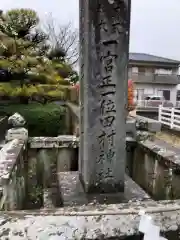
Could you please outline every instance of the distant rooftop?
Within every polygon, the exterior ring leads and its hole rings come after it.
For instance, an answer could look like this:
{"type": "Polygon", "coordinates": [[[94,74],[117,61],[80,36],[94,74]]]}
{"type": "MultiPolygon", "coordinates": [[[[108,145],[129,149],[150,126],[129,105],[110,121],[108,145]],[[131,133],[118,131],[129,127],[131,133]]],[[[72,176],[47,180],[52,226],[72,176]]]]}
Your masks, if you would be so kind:
{"type": "Polygon", "coordinates": [[[164,63],[175,64],[180,64],[180,61],[175,60],[167,58],[157,56],[149,54],[141,53],[129,53],[129,60],[132,61],[150,62],[164,63]]]}

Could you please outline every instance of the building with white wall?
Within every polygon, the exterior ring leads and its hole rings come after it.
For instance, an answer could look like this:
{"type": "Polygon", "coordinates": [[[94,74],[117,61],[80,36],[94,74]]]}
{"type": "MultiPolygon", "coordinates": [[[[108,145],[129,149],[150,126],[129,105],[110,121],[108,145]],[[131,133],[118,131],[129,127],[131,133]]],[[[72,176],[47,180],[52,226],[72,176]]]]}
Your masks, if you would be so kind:
{"type": "Polygon", "coordinates": [[[179,68],[180,62],[175,60],[170,59],[156,56],[148,54],[138,53],[130,53],[129,58],[129,79],[133,80],[135,84],[135,92],[137,100],[144,100],[146,96],[154,95],[159,96],[163,96],[167,100],[171,101],[175,105],[177,98],[178,84],[180,84],[179,68]]]}

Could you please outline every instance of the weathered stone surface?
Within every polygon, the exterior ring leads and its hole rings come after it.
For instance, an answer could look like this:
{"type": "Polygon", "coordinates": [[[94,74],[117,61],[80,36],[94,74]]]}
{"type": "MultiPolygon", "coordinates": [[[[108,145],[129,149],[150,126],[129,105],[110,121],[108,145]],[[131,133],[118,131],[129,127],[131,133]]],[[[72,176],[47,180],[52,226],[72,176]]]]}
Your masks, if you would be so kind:
{"type": "MultiPolygon", "coordinates": [[[[78,117],[79,121],[79,131],[80,139],[79,150],[80,148],[79,154],[79,158],[78,165],[80,173],[83,171],[84,165],[84,161],[83,163],[84,157],[84,112],[84,100],[85,94],[84,87],[84,83],[86,80],[88,72],[87,70],[88,58],[88,48],[89,48],[87,44],[88,32],[87,26],[88,28],[88,26],[85,18],[86,14],[85,10],[87,2],[83,0],[79,0],[79,34],[80,46],[79,50],[80,70],[80,74],[79,72],[80,78],[79,77],[80,81],[79,80],[80,85],[79,98],[79,103],[80,107],[75,111],[78,117]]],[[[77,130],[74,132],[78,132],[77,130]]]]}
{"type": "Polygon", "coordinates": [[[149,140],[153,141],[155,137],[154,134],[147,131],[137,131],[136,134],[137,132],[136,136],[136,140],[137,142],[149,140]]]}
{"type": "Polygon", "coordinates": [[[143,190],[130,178],[126,175],[125,178],[125,192],[123,193],[107,194],[85,194],[84,192],[81,184],[78,177],[78,172],[62,172],[58,174],[58,176],[60,189],[64,206],[70,206],[81,205],[89,203],[99,204],[100,203],[119,203],[132,201],[145,200],[150,199],[150,196],[143,190]]]}
{"type": "Polygon", "coordinates": [[[153,140],[155,141],[148,140],[140,142],[139,145],[140,147],[145,148],[143,149],[152,153],[150,154],[152,154],[157,157],[160,162],[164,165],[171,168],[175,171],[178,170],[176,171],[180,170],[180,153],[179,149],[173,148],[169,145],[167,144],[163,145],[163,142],[157,139],[153,140]]]}
{"type": "Polygon", "coordinates": [[[62,205],[61,202],[58,182],[57,175],[57,155],[58,149],[49,148],[47,149],[38,149],[36,156],[37,166],[37,170],[38,174],[37,179],[37,184],[42,187],[43,187],[44,195],[43,193],[44,199],[44,208],[56,207],[60,207],[62,205]]]}
{"type": "Polygon", "coordinates": [[[57,170],[58,172],[62,172],[71,171],[72,163],[77,159],[73,159],[74,157],[74,151],[70,148],[65,147],[60,149],[59,150],[57,156],[57,170]]]}
{"type": "Polygon", "coordinates": [[[89,240],[102,239],[106,240],[113,239],[140,239],[138,228],[140,217],[138,214],[140,210],[144,209],[147,213],[151,215],[154,220],[156,225],[160,226],[161,231],[161,235],[168,237],[168,240],[179,240],[180,222],[180,205],[179,201],[165,202],[164,201],[157,203],[147,201],[149,202],[140,202],[125,204],[100,205],[94,206],[94,205],[60,209],[55,211],[43,211],[27,212],[23,211],[22,213],[18,212],[1,214],[0,221],[0,236],[2,240],[13,239],[23,240],[27,239],[31,240],[38,239],[55,239],[52,237],[57,237],[57,239],[64,239],[69,240],[80,239],[89,240]]]}
{"type": "Polygon", "coordinates": [[[21,143],[16,139],[15,139],[11,141],[7,143],[6,143],[0,151],[0,182],[6,179],[8,179],[11,173],[12,169],[13,168],[17,158],[20,153],[20,152],[22,148],[23,144],[21,143]]]}
{"type": "Polygon", "coordinates": [[[136,138],[136,120],[134,118],[128,117],[126,121],[126,133],[127,135],[132,137],[135,138],[136,138]]]}
{"type": "Polygon", "coordinates": [[[180,150],[161,140],[155,139],[152,141],[149,139],[137,143],[135,150],[134,155],[131,159],[131,165],[133,169],[133,174],[131,175],[134,180],[142,187],[147,190],[150,195],[156,200],[165,199],[180,199],[180,191],[179,187],[180,183],[180,150]]]}
{"type": "Polygon", "coordinates": [[[31,137],[28,139],[29,147],[32,148],[65,148],[63,147],[70,148],[77,148],[79,145],[79,138],[75,136],[71,135],[60,135],[62,136],[54,137],[31,137]]]}
{"type": "Polygon", "coordinates": [[[61,193],[63,204],[63,206],[71,206],[87,204],[88,202],[87,198],[86,197],[82,186],[79,180],[79,177],[78,172],[59,172],[58,174],[59,188],[61,193]]]}
{"type": "Polygon", "coordinates": [[[13,114],[13,115],[9,117],[8,122],[8,124],[12,125],[14,127],[23,127],[24,126],[26,122],[24,118],[18,113],[17,113],[13,114]]]}
{"type": "Polygon", "coordinates": [[[81,101],[84,105],[81,109],[80,117],[81,121],[80,134],[83,144],[80,144],[80,175],[86,192],[124,192],[124,180],[126,149],[126,110],[127,74],[128,54],[130,11],[130,7],[127,1],[114,0],[112,4],[105,0],[96,1],[87,0],[82,6],[83,16],[81,20],[84,28],[84,66],[81,75],[84,75],[80,89],[81,101]]]}
{"type": "Polygon", "coordinates": [[[142,130],[152,132],[154,133],[162,131],[161,130],[161,125],[163,125],[159,122],[153,119],[148,118],[136,115],[135,120],[136,118],[136,126],[138,130],[142,130]]]}
{"type": "Polygon", "coordinates": [[[28,137],[28,130],[26,128],[22,128],[18,127],[16,128],[12,128],[7,131],[5,138],[6,141],[10,141],[14,139],[18,139],[20,140],[27,141],[28,137]]]}
{"type": "Polygon", "coordinates": [[[45,189],[44,188],[43,195],[43,207],[46,209],[53,209],[54,207],[52,200],[52,194],[51,189],[47,189],[49,188],[45,189]]]}
{"type": "Polygon", "coordinates": [[[25,180],[23,174],[24,168],[23,157],[24,143],[19,140],[15,139],[11,141],[7,143],[6,143],[0,151],[0,210],[2,210],[2,208],[9,209],[19,209],[20,206],[22,206],[22,199],[24,198],[25,192],[25,180]]]}

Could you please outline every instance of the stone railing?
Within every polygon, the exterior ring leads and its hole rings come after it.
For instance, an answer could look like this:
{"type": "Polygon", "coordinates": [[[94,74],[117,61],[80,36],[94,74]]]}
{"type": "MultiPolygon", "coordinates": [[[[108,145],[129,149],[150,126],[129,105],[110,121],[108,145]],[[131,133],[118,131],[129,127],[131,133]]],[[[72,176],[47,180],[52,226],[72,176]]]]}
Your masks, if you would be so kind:
{"type": "Polygon", "coordinates": [[[23,117],[17,113],[16,113],[7,119],[7,124],[12,127],[6,131],[6,127],[4,130],[6,133],[2,140],[4,140],[0,151],[0,210],[7,209],[5,210],[23,209],[26,201],[27,192],[27,180],[28,176],[27,171],[28,167],[27,158],[27,146],[28,132],[24,127],[25,121],[23,117]]]}
{"type": "Polygon", "coordinates": [[[27,176],[25,163],[26,153],[26,147],[25,142],[22,141],[17,139],[13,139],[15,140],[10,141],[4,145],[2,149],[0,151],[0,197],[0,210],[5,209],[7,210],[22,209],[24,204],[26,193],[26,174],[27,176]]]}
{"type": "Polygon", "coordinates": [[[59,172],[66,171],[70,171],[73,166],[73,162],[77,157],[73,151],[71,150],[73,149],[77,149],[79,146],[79,140],[76,136],[70,135],[60,135],[62,136],[54,137],[32,137],[28,139],[28,144],[29,156],[33,155],[37,157],[38,159],[42,159],[43,155],[47,155],[49,160],[50,158],[54,159],[57,159],[58,164],[58,170],[59,172]]]}
{"type": "Polygon", "coordinates": [[[36,167],[35,173],[36,171],[37,186],[43,189],[43,205],[45,208],[49,208],[61,206],[61,199],[59,187],[59,180],[58,176],[60,172],[73,171],[78,169],[78,155],[79,139],[74,136],[68,135],[56,137],[35,137],[29,138],[28,143],[28,162],[33,163],[36,167]]]}
{"type": "Polygon", "coordinates": [[[138,142],[135,149],[133,158],[131,159],[132,167],[132,176],[133,180],[148,192],[154,198],[158,200],[169,199],[180,199],[180,191],[179,187],[180,183],[180,154],[178,149],[172,147],[168,144],[160,140],[151,138],[144,141],[138,142]]]}

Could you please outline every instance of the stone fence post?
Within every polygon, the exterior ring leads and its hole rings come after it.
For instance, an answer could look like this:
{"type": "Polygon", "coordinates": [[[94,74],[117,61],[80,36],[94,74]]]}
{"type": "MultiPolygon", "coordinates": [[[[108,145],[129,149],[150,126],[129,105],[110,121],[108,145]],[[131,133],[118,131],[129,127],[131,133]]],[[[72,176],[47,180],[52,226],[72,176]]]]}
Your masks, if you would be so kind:
{"type": "Polygon", "coordinates": [[[15,139],[16,139],[21,143],[23,144],[23,150],[21,154],[22,155],[18,157],[16,164],[16,172],[15,174],[16,182],[21,184],[17,184],[16,189],[16,194],[18,197],[17,201],[20,208],[23,208],[23,202],[26,202],[26,198],[28,195],[28,162],[27,147],[28,135],[28,131],[25,127],[26,122],[24,118],[18,113],[16,113],[11,116],[10,116],[8,120],[8,124],[10,127],[7,131],[5,138],[5,142],[9,142],[15,139]],[[24,183],[24,189],[21,189],[22,180],[24,183]]]}
{"type": "Polygon", "coordinates": [[[5,138],[6,142],[8,142],[15,139],[21,140],[27,142],[28,138],[28,130],[24,127],[26,122],[25,120],[20,114],[16,113],[9,117],[8,122],[9,126],[11,126],[12,127],[8,130],[5,138]]]}

